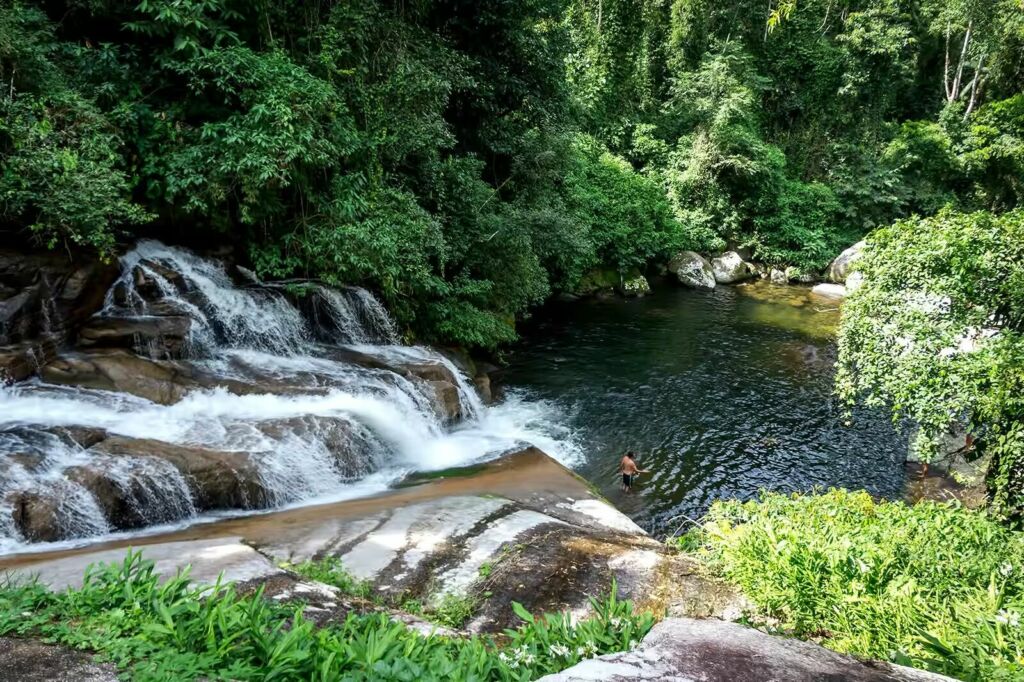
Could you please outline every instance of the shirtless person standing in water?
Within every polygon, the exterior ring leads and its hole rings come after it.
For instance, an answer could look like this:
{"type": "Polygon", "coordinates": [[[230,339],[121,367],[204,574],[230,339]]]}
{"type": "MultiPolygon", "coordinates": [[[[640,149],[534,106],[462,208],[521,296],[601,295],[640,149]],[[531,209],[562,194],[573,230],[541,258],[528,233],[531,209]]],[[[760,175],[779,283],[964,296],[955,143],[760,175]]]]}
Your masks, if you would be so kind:
{"type": "Polygon", "coordinates": [[[620,464],[620,469],[622,476],[622,488],[623,492],[630,492],[632,488],[632,483],[635,476],[641,473],[649,473],[649,471],[639,469],[636,462],[636,454],[630,450],[623,457],[620,464]]]}

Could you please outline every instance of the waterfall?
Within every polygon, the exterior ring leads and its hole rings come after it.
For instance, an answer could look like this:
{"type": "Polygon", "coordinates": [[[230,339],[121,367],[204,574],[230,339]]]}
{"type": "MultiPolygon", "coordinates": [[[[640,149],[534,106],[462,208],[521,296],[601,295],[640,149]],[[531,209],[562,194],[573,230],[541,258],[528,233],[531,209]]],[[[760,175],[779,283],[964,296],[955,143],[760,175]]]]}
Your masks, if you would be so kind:
{"type": "MultiPolygon", "coordinates": [[[[209,515],[342,499],[380,490],[412,470],[428,470],[476,462],[528,444],[536,444],[569,465],[580,456],[571,434],[561,429],[553,406],[515,396],[500,405],[485,406],[469,378],[446,356],[428,347],[401,345],[395,323],[371,292],[357,287],[333,288],[317,282],[265,283],[231,275],[224,263],[146,239],[121,258],[121,274],[107,292],[97,319],[141,323],[173,318],[188,321],[185,343],[170,362],[158,339],[137,334],[131,350],[153,364],[155,376],[202,377],[204,381],[186,385],[175,401],[153,402],[145,391],[109,390],[68,382],[66,386],[35,380],[0,389],[0,552],[26,551],[42,541],[77,544],[115,533],[190,523],[209,515]],[[459,421],[439,412],[442,392],[457,393],[459,421]]],[[[122,381],[132,382],[135,365],[118,366],[126,355],[100,349],[94,357],[113,365],[122,381]]]]}

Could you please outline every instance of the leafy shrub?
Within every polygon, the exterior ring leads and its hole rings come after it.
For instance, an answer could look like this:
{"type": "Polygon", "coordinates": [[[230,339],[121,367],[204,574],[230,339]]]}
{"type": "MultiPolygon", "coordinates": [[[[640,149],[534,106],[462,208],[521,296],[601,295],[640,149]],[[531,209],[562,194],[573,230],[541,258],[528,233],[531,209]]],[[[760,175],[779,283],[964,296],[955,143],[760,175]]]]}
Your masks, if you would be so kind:
{"type": "MultiPolygon", "coordinates": [[[[513,606],[525,622],[519,629],[506,631],[500,645],[488,637],[454,638],[421,635],[381,613],[351,614],[344,621],[319,629],[303,618],[301,605],[283,605],[263,598],[261,592],[241,597],[229,583],[203,588],[190,587],[187,569],[162,583],[142,555],[129,553],[122,563],[88,568],[82,588],[52,594],[37,583],[0,585],[0,635],[34,636],[79,648],[90,649],[118,665],[131,679],[143,682],[173,679],[334,681],[377,680],[530,680],[562,669],[586,657],[619,650],[642,638],[654,623],[651,614],[635,614],[631,603],[610,598],[594,602],[595,616],[573,624],[569,614],[534,617],[517,604],[513,606]]],[[[339,575],[333,567],[309,569],[328,572],[326,578],[339,575]]]]}
{"type": "Polygon", "coordinates": [[[900,502],[876,503],[867,493],[833,490],[821,495],[764,494],[758,502],[717,502],[698,531],[706,558],[723,576],[739,585],[756,606],[755,620],[804,637],[813,638],[838,651],[910,664],[969,680],[1012,680],[1024,676],[1024,534],[1008,530],[987,516],[949,504],[923,503],[911,507],[900,502]]]}
{"type": "Polygon", "coordinates": [[[999,215],[984,212],[962,213],[946,209],[932,218],[910,218],[870,234],[862,259],[855,265],[864,276],[864,285],[845,301],[839,339],[838,389],[843,398],[891,408],[894,418],[909,418],[922,428],[914,445],[925,462],[937,454],[939,439],[955,421],[967,422],[981,449],[994,457],[989,481],[996,513],[1012,521],[1024,518],[1024,336],[1024,211],[1018,210],[999,215]]]}

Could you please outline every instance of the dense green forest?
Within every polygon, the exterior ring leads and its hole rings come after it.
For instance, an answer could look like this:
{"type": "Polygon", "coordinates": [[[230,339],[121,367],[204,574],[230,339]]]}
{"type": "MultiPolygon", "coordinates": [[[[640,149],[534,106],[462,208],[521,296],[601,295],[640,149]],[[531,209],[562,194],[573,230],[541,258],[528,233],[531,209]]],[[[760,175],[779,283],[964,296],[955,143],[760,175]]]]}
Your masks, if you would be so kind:
{"type": "Polygon", "coordinates": [[[240,3],[232,0],[76,0],[34,3],[6,0],[0,16],[0,217],[4,231],[56,246],[81,245],[107,252],[134,235],[231,240],[268,276],[304,275],[368,285],[382,294],[403,325],[426,339],[487,347],[515,338],[514,319],[555,291],[573,291],[592,268],[642,269],[682,248],[711,252],[728,244],[751,247],[758,261],[815,270],[868,231],[912,214],[931,215],[943,207],[1005,211],[1017,205],[1024,190],[1024,15],[1018,0],[731,0],[577,0],[240,3]]]}
{"type": "Polygon", "coordinates": [[[596,268],[625,276],[656,267],[682,248],[708,252],[743,246],[760,262],[818,272],[843,248],[875,230],[863,268],[874,280],[848,304],[841,341],[840,386],[845,397],[888,405],[925,426],[924,456],[951,419],[972,420],[997,454],[995,499],[1009,517],[1024,507],[1021,382],[1024,315],[1020,205],[1024,192],[1024,10],[1018,0],[443,0],[246,3],[226,0],[71,0],[34,3],[4,0],[0,17],[0,228],[10,238],[113,255],[119,244],[144,234],[180,241],[230,242],[265,277],[307,276],[376,289],[405,329],[422,340],[490,349],[516,338],[516,320],[555,292],[574,292],[596,268]],[[902,297],[910,284],[952,311],[940,321],[902,297]],[[1004,331],[980,353],[940,354],[988,328],[1004,331]],[[908,338],[919,352],[891,353],[908,338]]]}

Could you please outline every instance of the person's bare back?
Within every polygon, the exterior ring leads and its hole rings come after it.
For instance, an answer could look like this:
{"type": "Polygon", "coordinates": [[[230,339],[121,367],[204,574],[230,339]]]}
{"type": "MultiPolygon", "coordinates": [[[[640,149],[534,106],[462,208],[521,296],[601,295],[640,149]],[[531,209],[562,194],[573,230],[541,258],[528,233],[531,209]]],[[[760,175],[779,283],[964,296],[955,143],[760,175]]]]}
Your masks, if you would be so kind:
{"type": "Polygon", "coordinates": [[[636,455],[631,451],[624,455],[620,463],[620,471],[622,475],[622,484],[624,493],[631,490],[634,477],[641,473],[648,473],[648,471],[639,469],[636,463],[636,455]]]}

